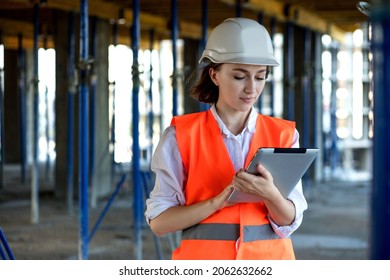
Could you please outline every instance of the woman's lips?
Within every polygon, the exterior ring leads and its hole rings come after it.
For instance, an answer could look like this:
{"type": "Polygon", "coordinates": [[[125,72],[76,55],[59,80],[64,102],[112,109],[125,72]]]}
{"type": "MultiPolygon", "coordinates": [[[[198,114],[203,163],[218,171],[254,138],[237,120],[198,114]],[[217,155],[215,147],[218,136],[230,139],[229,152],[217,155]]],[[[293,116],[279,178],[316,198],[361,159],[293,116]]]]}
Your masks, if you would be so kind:
{"type": "Polygon", "coordinates": [[[250,97],[244,97],[246,98],[241,98],[242,101],[249,104],[250,103],[254,102],[255,98],[253,97],[248,98],[250,97]]]}

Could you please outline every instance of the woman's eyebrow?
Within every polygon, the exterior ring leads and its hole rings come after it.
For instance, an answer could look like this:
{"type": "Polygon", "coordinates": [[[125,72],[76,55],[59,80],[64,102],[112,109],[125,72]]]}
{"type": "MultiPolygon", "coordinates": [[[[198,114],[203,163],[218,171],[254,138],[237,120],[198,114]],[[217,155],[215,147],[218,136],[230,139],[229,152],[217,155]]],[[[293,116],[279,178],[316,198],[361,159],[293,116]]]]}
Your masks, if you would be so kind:
{"type": "MultiPolygon", "coordinates": [[[[234,71],[238,71],[246,73],[247,73],[251,72],[247,70],[242,68],[235,68],[231,69],[234,71]]],[[[260,73],[267,72],[267,69],[262,69],[258,71],[255,73],[260,73]]]]}

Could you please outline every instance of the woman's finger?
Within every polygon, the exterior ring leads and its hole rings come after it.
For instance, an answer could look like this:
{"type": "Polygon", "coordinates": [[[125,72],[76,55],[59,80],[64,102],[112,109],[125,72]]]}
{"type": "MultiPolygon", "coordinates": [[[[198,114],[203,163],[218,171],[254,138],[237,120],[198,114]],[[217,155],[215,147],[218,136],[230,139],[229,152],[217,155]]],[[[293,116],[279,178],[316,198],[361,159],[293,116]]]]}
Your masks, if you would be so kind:
{"type": "Polygon", "coordinates": [[[273,178],[271,174],[263,165],[259,164],[258,166],[257,164],[257,170],[264,179],[268,181],[268,180],[272,180],[273,182],[273,178]]]}

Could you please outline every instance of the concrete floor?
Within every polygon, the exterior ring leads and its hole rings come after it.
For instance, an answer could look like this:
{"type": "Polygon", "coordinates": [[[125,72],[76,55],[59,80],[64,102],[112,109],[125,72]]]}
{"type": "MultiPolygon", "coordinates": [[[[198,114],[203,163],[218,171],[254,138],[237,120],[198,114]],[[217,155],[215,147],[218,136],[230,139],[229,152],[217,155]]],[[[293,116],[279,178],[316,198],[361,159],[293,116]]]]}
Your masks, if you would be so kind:
{"type": "MultiPolygon", "coordinates": [[[[302,225],[292,236],[297,259],[304,260],[364,260],[369,258],[369,203],[371,186],[369,182],[340,182],[332,181],[306,185],[304,190],[309,207],[305,213],[302,225]]],[[[4,177],[5,185],[0,191],[0,226],[5,234],[9,245],[17,259],[24,260],[62,260],[78,258],[79,228],[78,206],[76,201],[71,216],[65,202],[55,199],[51,190],[50,180],[41,175],[40,191],[39,224],[31,224],[30,182],[25,186],[20,184],[20,168],[16,166],[6,166],[4,177]]],[[[136,249],[141,247],[135,246],[134,233],[132,226],[132,211],[131,188],[125,183],[88,245],[88,259],[102,259],[121,260],[134,259],[136,249]]],[[[160,247],[156,245],[156,240],[147,226],[144,227],[142,241],[142,259],[158,259],[157,248],[161,248],[164,259],[169,259],[172,246],[175,240],[174,236],[163,237],[158,240],[160,247]]],[[[90,209],[89,216],[90,230],[94,227],[108,200],[101,200],[96,208],[90,209]]]]}
{"type": "Polygon", "coordinates": [[[371,183],[367,182],[340,182],[332,181],[313,185],[305,188],[305,194],[307,198],[309,207],[305,213],[303,222],[300,228],[294,233],[292,238],[296,251],[297,259],[303,259],[326,260],[330,259],[339,260],[364,260],[369,259],[369,240],[370,230],[369,225],[370,205],[371,183]]]}

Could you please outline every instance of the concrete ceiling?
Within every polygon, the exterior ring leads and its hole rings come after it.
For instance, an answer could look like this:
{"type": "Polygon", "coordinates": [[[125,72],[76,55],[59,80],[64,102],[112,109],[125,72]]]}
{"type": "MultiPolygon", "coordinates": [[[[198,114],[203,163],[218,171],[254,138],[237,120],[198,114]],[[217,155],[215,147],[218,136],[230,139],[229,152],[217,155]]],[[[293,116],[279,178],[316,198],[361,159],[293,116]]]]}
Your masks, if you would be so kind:
{"type": "MultiPolygon", "coordinates": [[[[277,28],[281,29],[286,21],[292,21],[298,25],[307,27],[322,33],[328,33],[337,40],[343,40],[345,32],[350,32],[360,27],[362,23],[367,22],[369,18],[357,9],[357,1],[347,0],[329,0],[325,1],[311,0],[240,0],[241,16],[257,19],[262,18],[263,24],[268,28],[272,18],[276,19],[277,28]]],[[[33,3],[40,3],[39,18],[40,34],[39,38],[41,47],[45,37],[49,47],[52,43],[53,28],[57,10],[61,10],[66,12],[73,11],[77,14],[80,7],[80,0],[1,0],[0,5],[0,28],[2,41],[6,47],[17,48],[18,34],[23,37],[23,47],[32,47],[33,29],[33,3]]],[[[120,23],[119,34],[119,43],[129,44],[129,29],[131,25],[133,16],[132,9],[133,0],[89,0],[89,14],[106,20],[112,23],[116,22],[120,23]]],[[[156,39],[170,38],[171,0],[140,0],[140,13],[141,35],[146,39],[150,29],[155,30],[156,39]]],[[[202,29],[202,0],[177,0],[179,27],[179,38],[201,39],[202,29]]],[[[237,15],[237,0],[207,0],[208,25],[210,29],[228,17],[233,17],[237,15]]]]}

